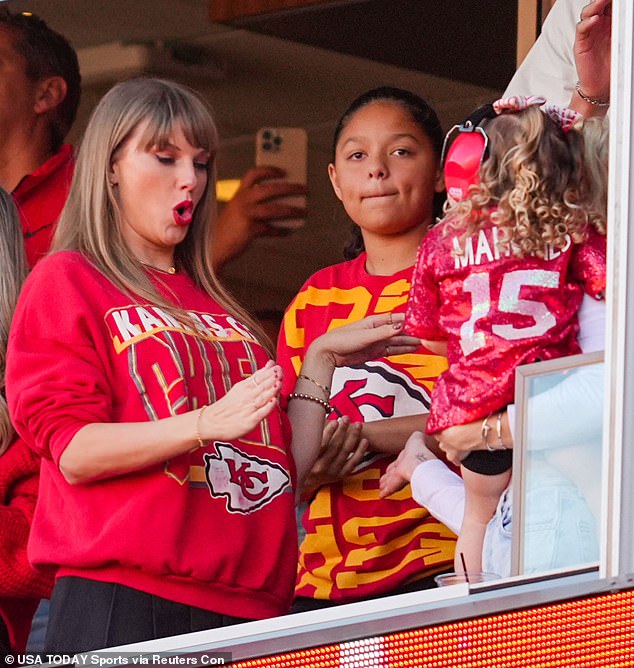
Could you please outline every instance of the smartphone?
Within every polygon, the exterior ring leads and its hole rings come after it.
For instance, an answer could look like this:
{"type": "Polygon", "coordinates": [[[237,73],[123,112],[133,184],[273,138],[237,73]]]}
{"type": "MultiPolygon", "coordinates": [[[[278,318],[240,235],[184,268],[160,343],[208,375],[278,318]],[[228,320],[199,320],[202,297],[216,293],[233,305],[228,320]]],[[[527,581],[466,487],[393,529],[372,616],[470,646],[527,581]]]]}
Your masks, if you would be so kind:
{"type": "MultiPolygon", "coordinates": [[[[279,167],[285,171],[285,181],[307,185],[307,134],[305,128],[293,127],[265,127],[258,130],[256,134],[256,151],[255,162],[257,166],[264,165],[279,167]]],[[[288,229],[297,229],[305,225],[305,219],[283,219],[268,223],[274,227],[288,229]]],[[[306,195],[296,195],[282,198],[293,206],[306,207],[306,195]]]]}

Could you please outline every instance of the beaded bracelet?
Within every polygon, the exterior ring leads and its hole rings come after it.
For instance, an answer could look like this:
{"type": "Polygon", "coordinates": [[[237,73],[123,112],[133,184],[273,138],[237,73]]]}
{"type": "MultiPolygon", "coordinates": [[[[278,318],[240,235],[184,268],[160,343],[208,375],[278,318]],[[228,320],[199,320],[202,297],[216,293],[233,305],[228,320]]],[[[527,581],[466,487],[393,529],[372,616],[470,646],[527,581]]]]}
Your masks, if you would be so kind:
{"type": "Polygon", "coordinates": [[[329,402],[318,397],[309,394],[292,392],[288,396],[288,400],[297,399],[312,401],[322,406],[326,411],[326,415],[328,415],[332,412],[333,408],[329,403],[329,402]]]}
{"type": "Polygon", "coordinates": [[[326,397],[330,397],[330,389],[327,385],[323,385],[314,379],[308,376],[303,374],[298,374],[298,378],[306,380],[310,382],[320,389],[325,393],[326,397]]]}
{"type": "Polygon", "coordinates": [[[588,96],[581,90],[581,86],[580,81],[577,81],[575,85],[575,89],[580,98],[584,101],[592,105],[600,107],[607,107],[611,105],[609,99],[605,100],[594,98],[588,96]]]}

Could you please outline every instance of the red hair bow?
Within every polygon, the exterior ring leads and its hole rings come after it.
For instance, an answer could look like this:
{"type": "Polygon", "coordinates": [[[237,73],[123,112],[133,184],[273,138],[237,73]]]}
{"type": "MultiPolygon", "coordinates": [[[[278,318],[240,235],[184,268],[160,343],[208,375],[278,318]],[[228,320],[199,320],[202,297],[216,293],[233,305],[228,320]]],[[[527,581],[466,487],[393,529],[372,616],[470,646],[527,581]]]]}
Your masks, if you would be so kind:
{"type": "Polygon", "coordinates": [[[548,104],[545,108],[545,112],[551,119],[560,124],[564,132],[568,132],[572,128],[578,130],[582,127],[584,118],[580,113],[567,107],[563,107],[553,104],[548,104]]]}
{"type": "Polygon", "coordinates": [[[506,98],[502,98],[494,102],[492,106],[497,115],[505,113],[514,113],[535,105],[540,106],[546,102],[545,98],[541,96],[524,96],[517,95],[506,98]]]}

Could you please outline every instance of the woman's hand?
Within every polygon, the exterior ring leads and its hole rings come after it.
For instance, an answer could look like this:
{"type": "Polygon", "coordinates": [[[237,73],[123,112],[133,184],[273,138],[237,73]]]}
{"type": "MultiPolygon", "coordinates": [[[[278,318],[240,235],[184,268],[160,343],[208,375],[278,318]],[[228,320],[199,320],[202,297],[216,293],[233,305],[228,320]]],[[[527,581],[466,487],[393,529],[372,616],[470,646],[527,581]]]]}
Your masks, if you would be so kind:
{"type": "Polygon", "coordinates": [[[410,482],[415,469],[421,462],[437,459],[433,452],[426,446],[423,433],[419,431],[415,431],[408,439],[403,449],[395,460],[389,464],[385,472],[381,477],[379,482],[380,494],[382,498],[389,496],[400,489],[406,484],[410,482]]]}
{"type": "MultiPolygon", "coordinates": [[[[584,95],[594,99],[603,100],[609,100],[610,93],[611,45],[611,20],[612,0],[595,0],[582,8],[579,22],[576,27],[574,50],[575,62],[579,79],[579,86],[584,95]]],[[[587,116],[605,113],[606,107],[587,104],[575,92],[570,106],[587,116]]]]}
{"type": "MultiPolygon", "coordinates": [[[[481,450],[487,448],[483,439],[483,420],[478,420],[470,423],[450,427],[435,435],[439,442],[440,447],[446,455],[448,461],[459,466],[461,462],[472,450],[481,450]]],[[[498,448],[498,441],[501,440],[506,448],[512,447],[513,441],[512,435],[509,427],[507,410],[503,410],[488,417],[487,422],[489,429],[487,439],[493,448],[498,448]],[[501,417],[499,423],[497,419],[498,413],[501,417]]]]}
{"type": "Polygon", "coordinates": [[[264,367],[258,370],[250,377],[237,383],[220,399],[204,408],[199,417],[198,423],[199,435],[204,440],[216,439],[223,440],[231,440],[245,435],[257,426],[274,409],[281,386],[282,372],[281,368],[270,360],[264,367]]]}
{"type": "Polygon", "coordinates": [[[86,425],[79,430],[62,453],[59,463],[59,469],[70,484],[80,484],[140,470],[191,451],[196,447],[197,440],[231,440],[245,435],[257,426],[275,407],[280,389],[282,373],[281,368],[270,361],[250,377],[238,383],[221,399],[200,409],[189,411],[158,420],[127,423],[93,423],[86,425]]]}
{"type": "Polygon", "coordinates": [[[304,497],[316,488],[324,484],[335,482],[348,476],[362,460],[368,448],[368,440],[361,437],[362,423],[351,423],[348,416],[343,416],[337,420],[328,420],[324,427],[319,455],[305,479],[303,493],[304,497]]]}
{"type": "Polygon", "coordinates": [[[471,423],[449,427],[449,428],[435,435],[439,442],[440,449],[445,453],[447,460],[453,464],[458,466],[465,457],[473,450],[481,449],[482,445],[482,424],[480,420],[471,423]]]}

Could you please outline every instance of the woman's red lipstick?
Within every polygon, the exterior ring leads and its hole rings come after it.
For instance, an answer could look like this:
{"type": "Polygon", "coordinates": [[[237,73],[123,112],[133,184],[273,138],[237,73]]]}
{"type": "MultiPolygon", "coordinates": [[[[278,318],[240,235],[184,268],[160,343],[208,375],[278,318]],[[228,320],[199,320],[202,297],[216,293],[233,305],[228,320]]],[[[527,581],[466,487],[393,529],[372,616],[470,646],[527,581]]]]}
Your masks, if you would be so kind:
{"type": "Polygon", "coordinates": [[[173,208],[173,216],[174,220],[177,225],[186,226],[190,224],[192,220],[193,210],[193,203],[189,200],[185,200],[177,205],[173,208]]]}

